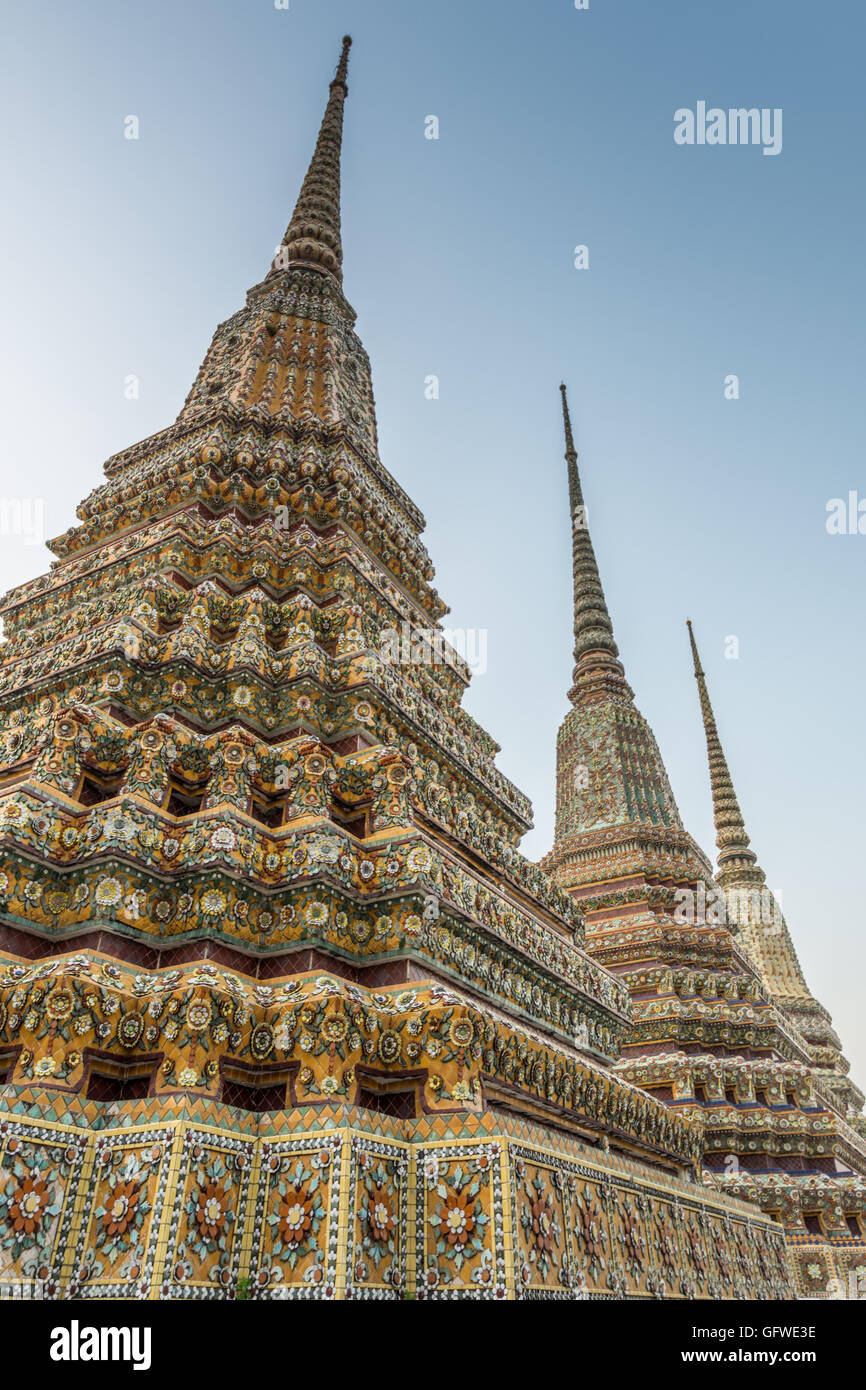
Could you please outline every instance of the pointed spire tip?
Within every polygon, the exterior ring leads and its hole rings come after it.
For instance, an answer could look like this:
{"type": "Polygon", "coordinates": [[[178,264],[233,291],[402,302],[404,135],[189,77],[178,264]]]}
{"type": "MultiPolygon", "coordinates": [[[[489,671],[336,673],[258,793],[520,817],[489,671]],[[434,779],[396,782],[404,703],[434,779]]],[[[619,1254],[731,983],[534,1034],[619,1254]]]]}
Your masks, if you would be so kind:
{"type": "Polygon", "coordinates": [[[564,429],[566,444],[566,459],[569,459],[570,454],[576,454],[573,437],[565,383],[561,382],[560,387],[564,429]]]}
{"type": "Polygon", "coordinates": [[[349,53],[352,43],[352,38],[348,35],[344,35],[342,41],[342,49],[335,76],[333,82],[342,85],[347,93],[347,73],[349,53]]]}
{"type": "Polygon", "coordinates": [[[631,697],[631,692],[626,684],[601,583],[596,560],[586,521],[586,513],[577,464],[578,456],[574,441],[565,385],[564,381],[560,385],[565,444],[572,536],[574,610],[574,685],[568,696],[576,704],[579,697],[578,683],[590,684],[598,678],[631,697]]]}
{"type": "Polygon", "coordinates": [[[335,75],[329,85],[329,97],[312,158],[300,191],[292,217],[267,277],[298,266],[329,274],[340,286],[342,282],[342,250],[340,224],[340,166],[344,101],[348,93],[347,76],[349,50],[353,39],[345,34],[335,75]]]}
{"type": "Polygon", "coordinates": [[[687,619],[686,623],[688,630],[691,649],[693,657],[694,673],[700,684],[703,678],[704,673],[701,665],[691,620],[687,619]]]}
{"type": "Polygon", "coordinates": [[[707,749],[720,875],[760,875],[763,882],[763,872],[758,868],[756,855],[749,847],[749,839],[733,785],[731,776],[721,743],[691,622],[687,620],[692,655],[707,749]]]}

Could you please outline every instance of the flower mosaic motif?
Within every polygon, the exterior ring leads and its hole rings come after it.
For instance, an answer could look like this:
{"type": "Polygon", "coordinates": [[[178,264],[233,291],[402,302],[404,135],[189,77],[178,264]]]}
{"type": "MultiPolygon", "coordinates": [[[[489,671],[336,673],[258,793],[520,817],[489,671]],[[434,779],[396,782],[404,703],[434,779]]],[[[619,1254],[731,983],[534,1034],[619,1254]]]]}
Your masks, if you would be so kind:
{"type": "Polygon", "coordinates": [[[576,1208],[578,1245],[578,1256],[582,1261],[584,1269],[594,1284],[598,1284],[607,1266],[607,1249],[609,1242],[607,1221],[592,1184],[584,1183],[578,1190],[576,1208]]]}
{"type": "Polygon", "coordinates": [[[697,1226],[693,1223],[687,1228],[687,1239],[693,1265],[700,1275],[705,1275],[707,1270],[707,1259],[703,1237],[697,1226]]]}
{"type": "Polygon", "coordinates": [[[658,1216],[656,1227],[656,1245],[658,1262],[665,1278],[669,1282],[674,1278],[681,1258],[678,1239],[674,1225],[667,1213],[663,1211],[658,1216]]]}
{"type": "Polygon", "coordinates": [[[355,1282],[381,1284],[399,1289],[401,1281],[400,1266],[400,1244],[404,1237],[401,1227],[401,1160],[393,1158],[384,1158],[363,1151],[358,1157],[357,1223],[360,1239],[355,1242],[355,1282]]]}
{"type": "Polygon", "coordinates": [[[193,1151],[194,1166],[184,1209],[184,1239],[178,1249],[178,1263],[185,1277],[201,1277],[200,1270],[212,1279],[228,1269],[231,1258],[231,1238],[236,1216],[236,1178],[222,1154],[212,1154],[208,1160],[198,1145],[198,1155],[193,1151]],[[186,1270],[184,1264],[191,1256],[196,1263],[186,1270]]]}
{"type": "Polygon", "coordinates": [[[537,1168],[530,1174],[526,1164],[520,1161],[516,1169],[519,1186],[519,1220],[523,1235],[524,1252],[528,1265],[526,1269],[526,1282],[532,1278],[532,1268],[546,1283],[552,1271],[562,1271],[564,1255],[561,1202],[552,1185],[552,1175],[537,1168]]]}
{"type": "Polygon", "coordinates": [[[646,1248],[647,1244],[641,1218],[629,1199],[620,1209],[620,1226],[619,1237],[625,1266],[634,1279],[638,1280],[647,1267],[646,1248]]]}
{"type": "Polygon", "coordinates": [[[434,1179],[428,1183],[431,1196],[427,1220],[434,1234],[439,1277],[450,1282],[485,1248],[490,1217],[488,1207],[489,1181],[485,1168],[469,1161],[464,1165],[458,1162],[441,1168],[434,1179]]]}
{"type": "Polygon", "coordinates": [[[114,1266],[120,1257],[135,1258],[140,1265],[144,1263],[144,1243],[152,1209],[152,1184],[164,1153],[157,1144],[148,1150],[128,1152],[106,1149],[98,1156],[101,1168],[110,1170],[99,1181],[93,1213],[93,1227],[96,1233],[92,1250],[100,1252],[104,1259],[91,1266],[87,1277],[103,1276],[107,1267],[114,1266]]]}
{"type": "Polygon", "coordinates": [[[16,1136],[8,1140],[0,1167],[0,1273],[7,1273],[17,1267],[24,1274],[48,1277],[66,1183],[77,1156],[76,1149],[49,1148],[39,1144],[23,1144],[16,1136]]]}
{"type": "Polygon", "coordinates": [[[271,1159],[271,1164],[276,1165],[277,1176],[272,1186],[267,1222],[271,1229],[271,1251],[273,1258],[284,1263],[293,1271],[303,1258],[316,1251],[319,1230],[326,1217],[326,1195],[323,1191],[322,1155],[318,1163],[306,1163],[299,1157],[293,1164],[288,1160],[271,1159]]]}

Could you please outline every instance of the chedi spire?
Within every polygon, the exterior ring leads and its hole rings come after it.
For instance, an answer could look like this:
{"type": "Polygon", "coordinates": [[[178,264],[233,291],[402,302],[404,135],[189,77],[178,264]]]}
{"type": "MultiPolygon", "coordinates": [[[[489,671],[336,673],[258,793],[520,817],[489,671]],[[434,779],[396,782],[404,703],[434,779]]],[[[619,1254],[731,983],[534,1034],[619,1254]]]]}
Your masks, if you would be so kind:
{"type": "Polygon", "coordinates": [[[585,695],[597,692],[600,686],[609,692],[614,685],[631,699],[632,693],[626,682],[616,643],[590,535],[578,468],[565,384],[560,385],[562,403],[572,536],[574,608],[574,684],[568,698],[575,704],[585,695]]]}
{"type": "Polygon", "coordinates": [[[727,879],[735,878],[742,882],[746,877],[757,883],[763,883],[765,875],[757,864],[757,855],[749,847],[750,843],[718,732],[692,628],[691,622],[687,620],[689,635],[707,745],[719,869],[718,881],[724,887],[727,879]]]}
{"type": "Polygon", "coordinates": [[[341,55],[329,91],[329,97],[313,155],[292,216],[267,279],[297,264],[330,274],[342,284],[342,258],[340,196],[340,168],[344,101],[347,95],[347,70],[351,37],[347,35],[343,38],[341,55]]]}

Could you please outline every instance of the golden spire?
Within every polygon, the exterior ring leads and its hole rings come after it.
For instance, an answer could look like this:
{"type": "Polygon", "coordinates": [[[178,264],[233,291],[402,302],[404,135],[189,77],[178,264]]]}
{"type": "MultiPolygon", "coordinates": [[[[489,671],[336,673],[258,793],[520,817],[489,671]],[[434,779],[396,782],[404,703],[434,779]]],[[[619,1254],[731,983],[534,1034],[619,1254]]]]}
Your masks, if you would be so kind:
{"type": "Polygon", "coordinates": [[[687,621],[707,745],[719,867],[718,881],[724,886],[725,878],[763,883],[765,875],[757,864],[757,856],[749,847],[750,843],[720,740],[690,620],[687,621]]]}
{"type": "Polygon", "coordinates": [[[565,387],[564,383],[560,385],[565,436],[572,534],[574,602],[574,685],[568,696],[576,704],[579,697],[591,690],[596,694],[600,683],[609,694],[615,686],[631,699],[632,692],[626,683],[601,582],[597,563],[587,524],[587,518],[577,465],[577,453],[574,443],[565,387]]]}
{"type": "Polygon", "coordinates": [[[332,275],[339,285],[342,281],[342,250],[340,228],[340,164],[344,102],[347,94],[347,69],[351,37],[345,35],[335,76],[330,84],[328,101],[314,152],[290,222],[267,279],[294,266],[303,266],[332,275]]]}

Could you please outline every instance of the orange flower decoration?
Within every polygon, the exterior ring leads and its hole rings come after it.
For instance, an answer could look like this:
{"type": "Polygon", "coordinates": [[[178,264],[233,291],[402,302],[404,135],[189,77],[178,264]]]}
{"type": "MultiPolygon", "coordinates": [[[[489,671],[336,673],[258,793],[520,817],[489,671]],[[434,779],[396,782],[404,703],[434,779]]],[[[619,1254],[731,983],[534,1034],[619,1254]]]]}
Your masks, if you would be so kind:
{"type": "Polygon", "coordinates": [[[216,1184],[212,1182],[200,1189],[195,1209],[195,1219],[201,1236],[208,1240],[215,1240],[225,1225],[225,1209],[223,1203],[223,1196],[216,1184]]]}
{"type": "Polygon", "coordinates": [[[440,1209],[440,1228],[441,1234],[451,1246],[463,1246],[468,1242],[475,1228],[476,1222],[473,1212],[475,1203],[471,1196],[453,1192],[440,1209]]]}
{"type": "Polygon", "coordinates": [[[667,1271],[673,1272],[677,1265],[679,1252],[675,1233],[672,1225],[667,1222],[661,1222],[659,1226],[659,1244],[662,1263],[667,1271]]]}
{"type": "Polygon", "coordinates": [[[625,1245],[630,1257],[642,1267],[644,1263],[642,1235],[639,1222],[633,1214],[628,1214],[623,1220],[625,1245]]]}
{"type": "Polygon", "coordinates": [[[395,1228],[395,1221],[386,1190],[380,1186],[376,1186],[371,1190],[369,1205],[371,1235],[377,1243],[387,1242],[395,1228]]]}
{"type": "Polygon", "coordinates": [[[134,1219],[135,1213],[141,1194],[140,1186],[131,1180],[116,1185],[107,1201],[103,1223],[109,1235],[116,1236],[124,1234],[134,1219]]]}
{"type": "Polygon", "coordinates": [[[22,1180],[10,1204],[9,1213],[13,1228],[17,1234],[31,1235],[40,1224],[49,1201],[49,1191],[44,1181],[28,1176],[22,1180]]]}
{"type": "Polygon", "coordinates": [[[552,1205],[549,1198],[535,1201],[531,1207],[531,1227],[537,1248],[549,1253],[553,1248],[555,1241],[553,1228],[552,1205]]]}
{"type": "Polygon", "coordinates": [[[583,1244],[592,1263],[599,1264],[604,1260],[605,1230],[600,1209],[591,1199],[587,1199],[586,1204],[581,1206],[578,1210],[578,1217],[583,1244]]]}
{"type": "Polygon", "coordinates": [[[310,1231],[312,1223],[312,1206],[308,1194],[302,1189],[290,1187],[279,1204],[277,1228],[285,1242],[290,1245],[300,1245],[310,1231]]]}
{"type": "Polygon", "coordinates": [[[692,1229],[689,1233],[689,1240],[693,1262],[699,1271],[703,1273],[706,1267],[706,1261],[704,1251],[703,1242],[698,1231],[692,1229]]]}

